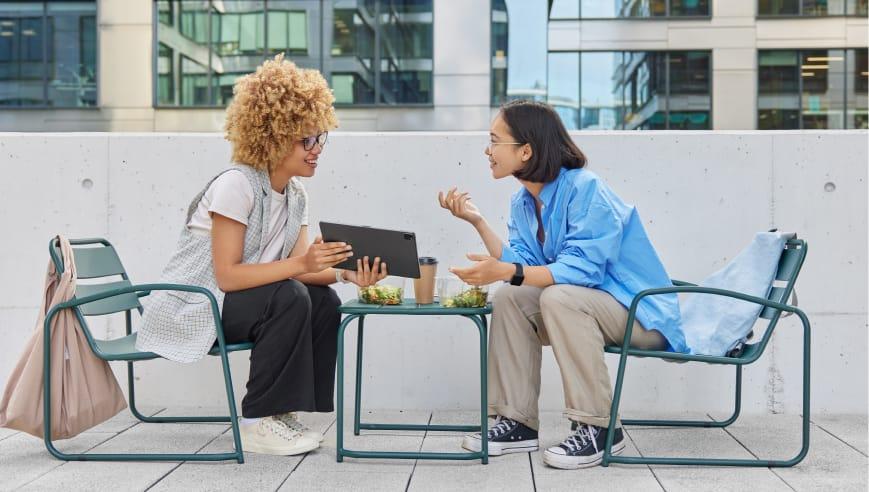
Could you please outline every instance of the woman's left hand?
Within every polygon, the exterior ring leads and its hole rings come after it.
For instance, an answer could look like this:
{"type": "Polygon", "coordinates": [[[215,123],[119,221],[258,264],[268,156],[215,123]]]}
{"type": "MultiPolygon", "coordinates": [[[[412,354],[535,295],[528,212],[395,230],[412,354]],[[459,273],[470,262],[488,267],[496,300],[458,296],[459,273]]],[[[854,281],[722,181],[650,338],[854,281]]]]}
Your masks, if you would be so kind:
{"type": "Polygon", "coordinates": [[[357,270],[353,271],[349,270],[344,272],[344,278],[349,281],[361,287],[367,287],[373,285],[388,276],[386,263],[381,261],[379,257],[375,258],[373,265],[369,268],[369,259],[367,256],[362,259],[357,259],[357,270]]]}
{"type": "Polygon", "coordinates": [[[467,254],[468,259],[477,262],[473,265],[465,268],[450,267],[449,271],[457,276],[466,283],[475,286],[480,286],[485,285],[511,277],[515,269],[513,265],[508,263],[502,262],[491,256],[480,254],[467,254]]]}

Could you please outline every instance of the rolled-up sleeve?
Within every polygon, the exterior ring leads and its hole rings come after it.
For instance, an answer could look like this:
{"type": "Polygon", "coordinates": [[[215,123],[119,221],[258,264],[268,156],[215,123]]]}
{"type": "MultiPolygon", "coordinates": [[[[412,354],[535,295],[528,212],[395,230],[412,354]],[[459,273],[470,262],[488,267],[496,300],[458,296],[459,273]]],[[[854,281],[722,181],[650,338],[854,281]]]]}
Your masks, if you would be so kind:
{"type": "Polygon", "coordinates": [[[590,287],[597,287],[603,282],[608,261],[614,260],[618,257],[623,229],[622,224],[611,207],[604,203],[593,201],[585,210],[581,207],[568,207],[567,232],[560,251],[554,263],[548,265],[555,284],[569,284],[590,287]]]}
{"type": "Polygon", "coordinates": [[[508,244],[502,246],[502,252],[499,261],[510,263],[520,263],[524,265],[536,265],[537,263],[533,254],[528,247],[525,241],[521,236],[519,227],[516,223],[515,214],[519,212],[514,208],[511,212],[510,218],[508,222],[508,244]]]}

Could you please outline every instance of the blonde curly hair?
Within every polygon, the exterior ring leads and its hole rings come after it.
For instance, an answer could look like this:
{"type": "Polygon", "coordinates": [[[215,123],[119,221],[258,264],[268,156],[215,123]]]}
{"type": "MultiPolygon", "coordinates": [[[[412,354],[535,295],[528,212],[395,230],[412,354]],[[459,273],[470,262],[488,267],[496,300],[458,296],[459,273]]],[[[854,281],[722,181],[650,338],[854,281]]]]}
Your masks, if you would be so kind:
{"type": "Polygon", "coordinates": [[[232,143],[232,158],[235,162],[249,165],[257,169],[272,171],[290,150],[293,142],[305,137],[336,128],[338,123],[333,106],[334,96],[326,81],[318,70],[302,69],[279,54],[272,60],[266,60],[255,72],[237,79],[233,89],[233,99],[227,110],[225,129],[225,138],[232,143]]]}

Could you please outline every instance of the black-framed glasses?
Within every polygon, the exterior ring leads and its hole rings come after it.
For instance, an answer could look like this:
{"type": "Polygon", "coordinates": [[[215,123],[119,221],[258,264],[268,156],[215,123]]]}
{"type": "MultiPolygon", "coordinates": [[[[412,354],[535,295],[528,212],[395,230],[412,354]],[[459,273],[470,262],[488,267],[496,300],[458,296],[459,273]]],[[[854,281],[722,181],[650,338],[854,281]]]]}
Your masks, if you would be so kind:
{"type": "Polygon", "coordinates": [[[306,152],[312,150],[315,144],[319,144],[320,148],[323,149],[327,141],[328,136],[328,132],[323,132],[315,136],[304,137],[301,141],[306,152]]]}

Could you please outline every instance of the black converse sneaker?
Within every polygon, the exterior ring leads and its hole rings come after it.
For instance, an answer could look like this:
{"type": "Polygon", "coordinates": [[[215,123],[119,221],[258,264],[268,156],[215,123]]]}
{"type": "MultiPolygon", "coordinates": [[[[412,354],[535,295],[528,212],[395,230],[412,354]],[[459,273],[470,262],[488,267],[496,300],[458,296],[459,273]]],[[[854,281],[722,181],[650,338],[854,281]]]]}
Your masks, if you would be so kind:
{"type": "MultiPolygon", "coordinates": [[[[494,425],[487,431],[488,443],[488,455],[497,456],[509,453],[529,452],[538,451],[538,432],[521,423],[505,417],[497,416],[494,425]]],[[[482,450],[482,441],[480,433],[465,435],[462,445],[463,448],[471,451],[478,452],[482,450]]]]}
{"type": "MultiPolygon", "coordinates": [[[[568,436],[559,446],[550,447],[544,451],[543,462],[550,466],[562,469],[575,469],[593,466],[598,464],[602,461],[607,435],[607,428],[600,427],[584,424],[580,424],[572,435],[568,436]]],[[[619,454],[624,450],[625,444],[624,435],[621,428],[616,428],[612,448],[612,454],[619,454]]]]}

